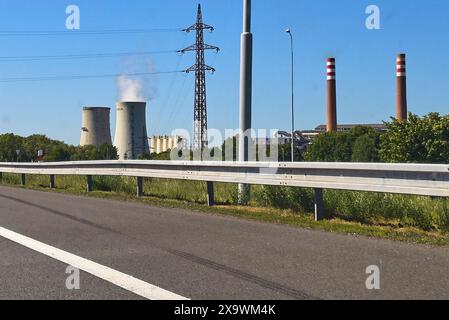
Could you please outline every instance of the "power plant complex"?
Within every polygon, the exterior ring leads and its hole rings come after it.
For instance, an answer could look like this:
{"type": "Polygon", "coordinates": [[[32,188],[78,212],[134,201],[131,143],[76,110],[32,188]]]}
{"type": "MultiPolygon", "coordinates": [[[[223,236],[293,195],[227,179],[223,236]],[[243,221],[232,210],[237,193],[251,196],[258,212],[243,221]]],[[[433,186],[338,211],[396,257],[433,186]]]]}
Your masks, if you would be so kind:
{"type": "MultiPolygon", "coordinates": [[[[147,133],[146,114],[147,103],[143,102],[118,102],[116,106],[116,127],[114,145],[117,149],[120,160],[137,159],[143,155],[164,153],[175,148],[185,148],[187,139],[180,136],[153,136],[149,138],[147,133]]],[[[85,146],[90,145],[98,147],[104,144],[112,144],[110,121],[110,107],[84,107],[82,111],[82,125],[80,145],[85,146]]],[[[336,59],[331,57],[326,59],[326,125],[319,125],[313,130],[302,131],[300,135],[307,139],[312,139],[317,135],[324,132],[346,131],[357,126],[349,124],[342,125],[338,124],[337,109],[336,59]]],[[[396,118],[400,121],[406,121],[408,117],[406,71],[406,54],[399,54],[396,59],[396,79],[397,83],[396,90],[396,118]]],[[[380,131],[387,130],[383,124],[359,124],[363,126],[368,126],[380,131]]],[[[280,132],[280,140],[291,139],[291,134],[280,132]]]]}
{"type": "MultiPolygon", "coordinates": [[[[147,133],[146,102],[121,101],[116,104],[116,125],[114,145],[117,149],[120,160],[137,159],[143,155],[158,154],[177,148],[186,148],[186,138],[175,136],[154,136],[149,139],[147,133]]],[[[183,72],[195,72],[195,98],[193,143],[191,148],[195,150],[202,150],[208,146],[207,124],[206,87],[206,71],[215,71],[215,69],[205,64],[205,50],[214,50],[219,51],[218,47],[208,45],[204,43],[204,30],[214,31],[213,27],[203,23],[201,5],[198,5],[197,22],[189,28],[182,30],[188,32],[196,31],[196,43],[178,52],[183,53],[190,51],[196,52],[196,64],[183,72]]],[[[326,125],[321,125],[313,130],[297,132],[295,140],[307,139],[311,141],[316,135],[325,132],[347,131],[356,126],[348,124],[344,125],[338,124],[336,61],[335,57],[327,57],[326,62],[326,125]]],[[[110,122],[110,108],[104,107],[84,107],[82,117],[82,127],[80,145],[85,146],[90,145],[98,147],[104,144],[112,144],[110,122]]],[[[398,54],[396,58],[396,118],[400,121],[406,121],[408,117],[407,101],[406,54],[398,54]]],[[[279,131],[278,136],[279,140],[291,138],[291,133],[279,131]]],[[[369,124],[368,126],[380,131],[387,130],[383,124],[369,124]]]]}

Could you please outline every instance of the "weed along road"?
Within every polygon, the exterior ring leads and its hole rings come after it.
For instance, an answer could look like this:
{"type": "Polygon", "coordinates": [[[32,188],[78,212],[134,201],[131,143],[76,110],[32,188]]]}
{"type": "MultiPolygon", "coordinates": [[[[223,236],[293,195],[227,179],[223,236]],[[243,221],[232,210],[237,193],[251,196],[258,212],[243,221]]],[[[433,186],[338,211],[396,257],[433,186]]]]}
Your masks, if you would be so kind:
{"type": "Polygon", "coordinates": [[[0,187],[0,299],[292,299],[449,299],[449,256],[447,247],[434,247],[322,232],[177,209],[163,209],[139,204],[4,187],[0,187]]]}

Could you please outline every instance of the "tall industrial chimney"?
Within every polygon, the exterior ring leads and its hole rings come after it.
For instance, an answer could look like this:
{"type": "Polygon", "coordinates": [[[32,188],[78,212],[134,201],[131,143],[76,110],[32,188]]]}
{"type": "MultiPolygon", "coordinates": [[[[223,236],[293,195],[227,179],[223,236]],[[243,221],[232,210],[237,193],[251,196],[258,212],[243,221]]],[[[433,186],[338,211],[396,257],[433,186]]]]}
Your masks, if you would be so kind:
{"type": "Polygon", "coordinates": [[[405,121],[408,119],[407,96],[407,92],[406,69],[406,54],[399,54],[397,57],[397,65],[396,69],[397,83],[397,106],[396,110],[397,116],[397,120],[401,121],[405,121]]]}
{"type": "Polygon", "coordinates": [[[93,146],[98,147],[105,143],[112,144],[110,125],[110,108],[102,107],[84,107],[82,114],[82,130],[81,135],[80,146],[86,146],[90,145],[93,146]]]}
{"type": "Polygon", "coordinates": [[[117,115],[116,124],[115,141],[114,145],[117,147],[120,160],[135,159],[144,154],[150,154],[146,123],[146,102],[117,102],[117,115]]]}
{"type": "Polygon", "coordinates": [[[336,73],[335,58],[328,58],[327,61],[327,132],[337,131],[337,113],[336,92],[336,73]]]}

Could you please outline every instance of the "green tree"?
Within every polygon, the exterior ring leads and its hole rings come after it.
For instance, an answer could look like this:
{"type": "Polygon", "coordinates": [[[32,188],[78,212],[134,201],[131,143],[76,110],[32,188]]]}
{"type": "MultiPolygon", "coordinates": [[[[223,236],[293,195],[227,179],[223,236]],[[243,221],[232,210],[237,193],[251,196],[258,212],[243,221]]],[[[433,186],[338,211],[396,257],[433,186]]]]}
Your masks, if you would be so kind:
{"type": "Polygon", "coordinates": [[[377,153],[379,146],[379,139],[380,133],[369,127],[358,126],[347,132],[329,132],[321,134],[315,138],[307,150],[304,157],[306,161],[335,162],[368,161],[369,162],[378,160],[377,153]]]}
{"type": "MultiPolygon", "coordinates": [[[[291,162],[291,145],[292,144],[289,143],[285,144],[279,144],[278,147],[278,161],[281,162],[291,162]]],[[[295,147],[294,153],[295,151],[295,155],[294,158],[295,162],[304,161],[304,157],[302,152],[296,148],[295,147]]]]}
{"type": "Polygon", "coordinates": [[[171,150],[169,150],[167,151],[162,153],[156,154],[152,154],[151,156],[151,160],[160,160],[158,161],[166,160],[170,160],[171,158],[171,150]]]}
{"type": "Polygon", "coordinates": [[[46,162],[54,162],[65,161],[69,161],[71,157],[70,149],[68,145],[63,144],[59,144],[61,145],[56,145],[50,148],[48,152],[45,156],[44,158],[46,162]]]}
{"type": "Polygon", "coordinates": [[[11,134],[6,134],[0,135],[0,162],[15,162],[19,159],[15,150],[21,150],[21,154],[23,152],[22,147],[24,138],[15,135],[10,133],[11,134]]]}
{"type": "Polygon", "coordinates": [[[351,160],[354,162],[379,162],[379,150],[378,152],[379,139],[369,134],[364,134],[356,139],[354,143],[352,153],[351,160]]]}
{"type": "Polygon", "coordinates": [[[437,113],[429,113],[428,115],[421,117],[410,113],[408,121],[400,121],[393,119],[391,123],[387,123],[388,132],[382,136],[379,153],[382,160],[386,162],[399,163],[449,163],[449,115],[442,116],[437,113]]]}
{"type": "Polygon", "coordinates": [[[232,159],[232,161],[237,161],[238,155],[238,137],[236,134],[236,136],[226,139],[222,145],[221,149],[222,151],[222,157],[223,161],[232,159]]]}

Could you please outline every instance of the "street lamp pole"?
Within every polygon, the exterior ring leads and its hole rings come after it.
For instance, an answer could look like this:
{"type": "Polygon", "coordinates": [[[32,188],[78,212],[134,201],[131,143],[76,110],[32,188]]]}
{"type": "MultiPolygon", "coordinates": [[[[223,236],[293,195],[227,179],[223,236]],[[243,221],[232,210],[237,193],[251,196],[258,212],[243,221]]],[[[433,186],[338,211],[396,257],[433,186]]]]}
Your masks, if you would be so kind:
{"type": "Polygon", "coordinates": [[[291,29],[287,29],[286,31],[289,35],[290,37],[291,51],[291,162],[294,162],[295,152],[294,153],[295,148],[294,143],[295,132],[294,103],[294,44],[293,37],[291,29]]]}
{"type": "MultiPolygon", "coordinates": [[[[241,51],[240,74],[240,124],[239,147],[239,161],[250,161],[249,146],[251,136],[250,132],[252,125],[252,70],[253,48],[253,36],[251,32],[251,0],[243,0],[243,31],[241,37],[241,51]]],[[[239,204],[246,204],[249,200],[250,190],[250,186],[246,184],[239,184],[239,204]]]]}

